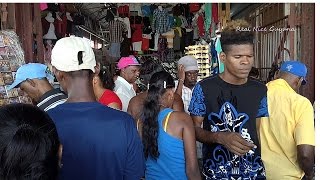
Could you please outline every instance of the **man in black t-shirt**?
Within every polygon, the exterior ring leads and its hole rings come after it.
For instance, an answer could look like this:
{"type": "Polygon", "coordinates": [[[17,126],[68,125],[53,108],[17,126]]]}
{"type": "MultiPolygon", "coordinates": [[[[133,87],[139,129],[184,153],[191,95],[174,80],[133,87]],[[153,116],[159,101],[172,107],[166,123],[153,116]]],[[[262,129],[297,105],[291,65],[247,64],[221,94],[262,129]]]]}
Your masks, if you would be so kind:
{"type": "Polygon", "coordinates": [[[265,85],[254,80],[248,79],[248,75],[252,67],[254,61],[253,40],[253,35],[251,31],[240,31],[239,29],[249,27],[248,23],[242,20],[230,22],[224,29],[221,35],[221,43],[223,51],[220,54],[220,58],[225,66],[225,71],[217,76],[207,78],[201,81],[195,86],[189,108],[189,111],[193,119],[195,125],[197,140],[203,143],[203,176],[207,179],[233,179],[238,180],[261,179],[265,179],[265,170],[261,158],[260,145],[258,137],[259,118],[260,117],[268,116],[266,94],[267,89],[265,85]],[[203,128],[200,127],[203,122],[203,128]]]}

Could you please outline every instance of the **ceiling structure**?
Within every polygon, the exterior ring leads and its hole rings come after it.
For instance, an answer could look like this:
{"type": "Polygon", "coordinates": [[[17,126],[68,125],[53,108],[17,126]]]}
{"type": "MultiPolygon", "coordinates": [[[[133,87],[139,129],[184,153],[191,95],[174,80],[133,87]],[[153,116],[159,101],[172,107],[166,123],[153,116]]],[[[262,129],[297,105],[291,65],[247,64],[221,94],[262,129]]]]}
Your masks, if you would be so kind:
{"type": "MultiPolygon", "coordinates": [[[[105,19],[108,10],[110,10],[110,7],[113,5],[118,4],[120,3],[75,3],[76,7],[80,10],[80,12],[88,16],[94,20],[97,20],[103,29],[104,28],[107,26],[107,23],[105,19]]],[[[239,15],[242,11],[255,4],[251,3],[231,3],[230,6],[230,14],[231,18],[236,15],[239,15]]],[[[174,6],[176,3],[171,4],[174,6]]]]}

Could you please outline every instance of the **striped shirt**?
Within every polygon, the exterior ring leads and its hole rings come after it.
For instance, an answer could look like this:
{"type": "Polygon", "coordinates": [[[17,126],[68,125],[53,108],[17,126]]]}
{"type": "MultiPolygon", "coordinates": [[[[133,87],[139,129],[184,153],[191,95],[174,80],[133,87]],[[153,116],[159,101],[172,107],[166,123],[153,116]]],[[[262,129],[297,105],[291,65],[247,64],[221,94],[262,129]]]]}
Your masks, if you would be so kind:
{"type": "Polygon", "coordinates": [[[109,22],[109,27],[108,25],[110,32],[110,42],[113,43],[118,43],[122,42],[123,39],[122,34],[122,33],[127,31],[126,26],[126,24],[121,21],[117,20],[114,20],[109,22]]]}
{"type": "Polygon", "coordinates": [[[39,103],[37,105],[39,108],[45,111],[49,111],[48,110],[53,108],[67,101],[67,97],[61,90],[57,89],[52,89],[44,94],[40,99],[39,103]]]}

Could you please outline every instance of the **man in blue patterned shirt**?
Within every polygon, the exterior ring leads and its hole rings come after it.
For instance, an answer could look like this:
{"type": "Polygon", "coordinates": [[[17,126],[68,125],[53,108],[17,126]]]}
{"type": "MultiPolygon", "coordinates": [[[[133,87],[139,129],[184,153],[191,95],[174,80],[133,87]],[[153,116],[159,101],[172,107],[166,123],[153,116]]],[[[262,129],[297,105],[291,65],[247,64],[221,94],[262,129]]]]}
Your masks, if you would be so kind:
{"type": "Polygon", "coordinates": [[[225,71],[217,76],[207,78],[201,81],[195,86],[189,108],[189,111],[193,119],[195,126],[197,140],[203,143],[203,176],[207,179],[223,179],[228,180],[232,179],[239,180],[265,179],[265,172],[261,157],[260,146],[258,134],[260,117],[268,116],[266,97],[267,89],[265,85],[251,79],[248,79],[248,75],[252,67],[254,61],[253,40],[253,33],[250,31],[239,31],[237,27],[250,29],[248,23],[242,20],[230,22],[224,29],[221,36],[221,41],[223,52],[220,53],[220,58],[225,66],[225,71]],[[203,128],[200,127],[203,122],[203,128]]]}

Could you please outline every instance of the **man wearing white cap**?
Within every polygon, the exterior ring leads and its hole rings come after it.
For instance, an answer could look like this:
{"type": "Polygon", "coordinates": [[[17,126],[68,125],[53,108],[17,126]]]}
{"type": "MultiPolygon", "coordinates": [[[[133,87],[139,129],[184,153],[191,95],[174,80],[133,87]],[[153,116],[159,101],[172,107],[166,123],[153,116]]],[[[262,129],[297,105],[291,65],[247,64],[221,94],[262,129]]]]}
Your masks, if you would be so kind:
{"type": "Polygon", "coordinates": [[[182,98],[184,104],[184,108],[185,112],[189,113],[188,109],[189,105],[192,95],[192,91],[198,79],[198,75],[199,69],[198,70],[197,60],[192,56],[183,56],[178,62],[178,74],[179,78],[178,85],[176,91],[176,93],[180,95],[182,98]]]}
{"type": "Polygon", "coordinates": [[[129,56],[127,57],[122,57],[119,61],[117,65],[117,66],[120,71],[120,76],[118,76],[115,82],[115,86],[114,90],[115,92],[119,97],[122,103],[122,111],[127,112],[128,104],[129,106],[129,102],[135,95],[136,97],[136,92],[133,87],[133,82],[134,84],[140,74],[140,65],[141,65],[134,56],[129,56]]]}
{"type": "MultiPolygon", "coordinates": [[[[176,93],[180,95],[183,101],[184,107],[185,112],[189,114],[190,114],[188,110],[189,106],[192,96],[193,89],[197,82],[198,78],[198,73],[199,71],[197,61],[193,56],[185,56],[181,58],[180,58],[178,62],[178,77],[179,75],[178,85],[176,91],[176,93]]],[[[202,167],[202,143],[196,141],[197,149],[197,157],[198,159],[199,167],[202,167]]]]}
{"type": "Polygon", "coordinates": [[[103,179],[113,180],[120,179],[133,179],[138,180],[144,175],[144,163],[143,146],[135,127],[132,117],[127,114],[105,106],[96,101],[92,84],[94,73],[98,71],[94,53],[88,42],[81,38],[77,37],[68,37],[58,40],[52,51],[52,62],[53,70],[61,86],[68,95],[68,99],[66,103],[60,105],[55,108],[47,111],[55,123],[63,146],[63,155],[62,159],[63,167],[60,174],[60,179],[94,179],[98,180],[103,179]]]}

